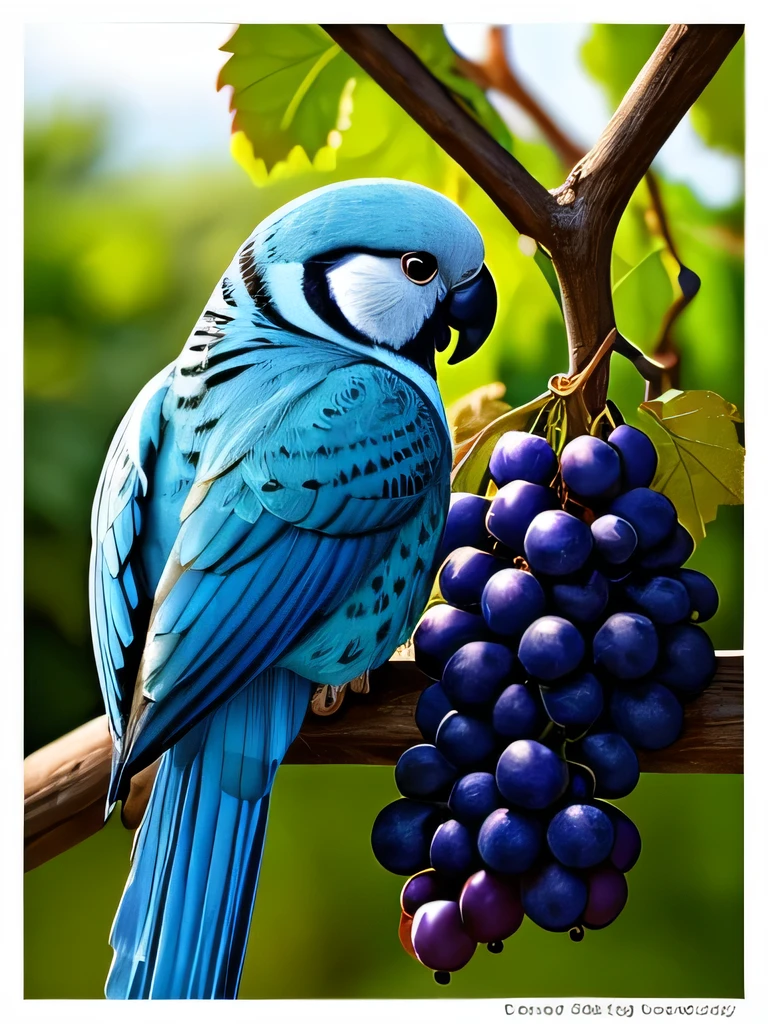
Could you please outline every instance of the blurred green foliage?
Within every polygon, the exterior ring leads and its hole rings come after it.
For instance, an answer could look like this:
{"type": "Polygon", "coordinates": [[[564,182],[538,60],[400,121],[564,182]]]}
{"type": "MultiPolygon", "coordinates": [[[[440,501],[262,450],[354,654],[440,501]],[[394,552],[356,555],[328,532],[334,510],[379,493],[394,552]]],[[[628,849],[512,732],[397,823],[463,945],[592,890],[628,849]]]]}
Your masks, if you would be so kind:
{"type": "MultiPolygon", "coordinates": [[[[243,168],[215,174],[192,167],[118,174],[101,171],[110,115],[60,116],[44,124],[28,117],[26,142],[25,251],[26,751],[33,750],[103,711],[90,646],[86,600],[90,503],[111,435],[141,385],[176,355],[231,255],[258,221],[291,198],[331,181],[364,176],[407,178],[440,190],[461,204],[481,229],[499,293],[499,315],[491,338],[469,364],[449,368],[441,357],[438,377],[446,404],[485,382],[503,380],[511,405],[522,405],[543,391],[550,376],[568,368],[561,310],[535,260],[520,250],[516,233],[479,188],[358,68],[350,81],[334,80],[327,129],[340,135],[307,153],[289,135],[256,154],[244,133],[233,136],[233,152],[243,168]]],[[[647,777],[625,804],[640,826],[647,850],[631,876],[631,906],[618,923],[576,948],[529,926],[517,937],[515,959],[480,957],[443,992],[401,950],[396,938],[398,881],[377,868],[367,847],[371,821],[393,790],[388,769],[283,769],[276,794],[243,996],[447,996],[579,993],[733,996],[741,992],[741,928],[740,780],[714,777],[647,777]]],[[[114,821],[106,831],[27,877],[27,995],[32,996],[100,995],[109,958],[108,929],[126,873],[130,838],[114,821]]],[[[701,277],[702,289],[674,327],[685,389],[712,389],[743,408],[743,203],[718,210],[705,206],[688,186],[660,178],[661,193],[681,259],[701,277]]],[[[678,284],[663,243],[650,228],[648,193],[642,184],[620,223],[613,271],[618,329],[650,352],[678,284]]],[[[742,509],[724,506],[690,562],[716,580],[722,608],[706,626],[718,649],[742,647],[743,573],[742,509]]],[[[597,25],[584,49],[585,67],[615,103],[647,58],[662,28],[597,25]]],[[[743,112],[743,58],[737,50],[698,103],[692,120],[706,142],[740,154],[744,136],[735,129],[743,112]]],[[[629,421],[642,427],[643,383],[629,362],[612,357],[611,396],[629,421]]],[[[548,189],[560,184],[565,170],[544,141],[507,139],[510,149],[548,189]]],[[[411,31],[442,60],[445,54],[438,27],[403,27],[411,31]]],[[[248,44],[258,49],[275,26],[252,26],[248,44]]]]}

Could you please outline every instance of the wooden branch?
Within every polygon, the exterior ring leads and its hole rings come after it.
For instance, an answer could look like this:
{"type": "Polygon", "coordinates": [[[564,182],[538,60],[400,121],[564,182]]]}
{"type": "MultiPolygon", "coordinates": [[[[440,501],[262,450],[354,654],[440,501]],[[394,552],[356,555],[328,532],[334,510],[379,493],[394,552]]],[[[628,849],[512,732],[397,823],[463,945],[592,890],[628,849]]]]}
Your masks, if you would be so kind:
{"type": "MultiPolygon", "coordinates": [[[[103,826],[112,749],[106,716],[101,716],[30,755],[25,761],[25,870],[32,869],[84,840],[103,826]]],[[[283,761],[288,764],[345,764],[394,765],[405,748],[422,741],[413,718],[418,695],[430,683],[410,659],[393,660],[372,674],[369,694],[348,694],[339,712],[327,718],[309,714],[299,735],[283,761]]],[[[684,736],[667,750],[640,753],[642,771],[654,772],[742,773],[743,723],[743,659],[741,655],[719,655],[715,680],[706,692],[686,709],[684,736]]],[[[149,797],[156,766],[137,775],[122,815],[126,827],[137,828],[149,797]]]]}
{"type": "Polygon", "coordinates": [[[547,245],[552,244],[552,219],[556,205],[549,192],[456,101],[449,91],[426,67],[413,52],[384,25],[323,25],[324,30],[454,159],[467,171],[519,231],[547,245]]]}

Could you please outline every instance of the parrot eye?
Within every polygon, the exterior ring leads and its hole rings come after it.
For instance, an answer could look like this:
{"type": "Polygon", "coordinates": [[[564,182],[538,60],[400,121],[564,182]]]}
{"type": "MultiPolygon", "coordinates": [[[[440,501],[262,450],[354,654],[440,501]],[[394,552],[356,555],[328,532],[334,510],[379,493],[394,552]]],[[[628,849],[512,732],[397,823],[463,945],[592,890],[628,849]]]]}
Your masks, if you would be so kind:
{"type": "Polygon", "coordinates": [[[401,268],[405,276],[412,282],[419,285],[426,285],[434,279],[438,272],[437,259],[431,254],[424,251],[406,252],[401,258],[401,268]]]}

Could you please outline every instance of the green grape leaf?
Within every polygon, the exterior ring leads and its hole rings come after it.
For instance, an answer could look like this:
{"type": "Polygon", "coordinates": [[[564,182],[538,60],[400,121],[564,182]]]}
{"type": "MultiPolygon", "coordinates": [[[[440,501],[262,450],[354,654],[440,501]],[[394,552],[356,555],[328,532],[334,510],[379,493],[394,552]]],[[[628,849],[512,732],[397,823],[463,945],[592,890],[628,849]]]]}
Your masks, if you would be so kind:
{"type": "Polygon", "coordinates": [[[458,447],[455,456],[455,467],[452,477],[452,491],[484,493],[488,482],[488,466],[494,446],[504,432],[529,429],[536,417],[554,398],[550,392],[546,392],[527,404],[507,412],[496,419],[463,445],[458,447]]]}
{"type": "Polygon", "coordinates": [[[512,409],[503,399],[507,387],[501,381],[480,386],[457,400],[445,411],[454,445],[461,445],[472,438],[481,430],[500,416],[512,409]]]}
{"type": "Polygon", "coordinates": [[[233,90],[231,106],[235,113],[232,131],[242,131],[251,143],[256,157],[263,159],[268,169],[285,157],[297,144],[313,157],[327,142],[329,133],[338,126],[345,113],[339,106],[348,80],[360,72],[356,65],[318,25],[240,25],[221,50],[232,54],[220,71],[217,87],[231,86],[233,90]]]}
{"type": "MultiPolygon", "coordinates": [[[[371,79],[318,25],[266,25],[241,25],[222,49],[231,55],[219,74],[218,87],[232,86],[233,132],[242,131],[253,148],[253,157],[264,161],[267,172],[298,146],[308,155],[308,165],[324,147],[340,148],[343,133],[354,123],[376,125],[378,109],[374,90],[359,88],[371,79]]],[[[407,44],[455,97],[504,147],[511,148],[509,131],[481,88],[461,75],[456,66],[456,56],[440,25],[392,26],[392,31],[407,44]]]]}
{"type": "Polygon", "coordinates": [[[687,391],[669,390],[659,398],[642,404],[639,409],[649,416],[654,426],[651,433],[659,455],[659,463],[652,487],[667,496],[674,504],[680,521],[698,543],[706,534],[705,524],[714,521],[719,505],[741,505],[744,499],[744,449],[739,442],[735,424],[742,420],[736,407],[711,391],[687,391]]]}

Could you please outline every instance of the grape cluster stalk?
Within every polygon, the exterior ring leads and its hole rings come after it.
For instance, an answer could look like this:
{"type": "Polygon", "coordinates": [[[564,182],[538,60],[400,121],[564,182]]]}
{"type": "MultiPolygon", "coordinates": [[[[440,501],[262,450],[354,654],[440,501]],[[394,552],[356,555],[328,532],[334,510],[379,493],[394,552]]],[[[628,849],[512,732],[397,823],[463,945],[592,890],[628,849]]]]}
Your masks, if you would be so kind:
{"type": "Polygon", "coordinates": [[[709,636],[698,624],[712,618],[718,608],[718,591],[706,575],[683,567],[695,547],[668,497],[650,487],[658,465],[655,447],[643,432],[623,423],[603,439],[590,435],[575,437],[558,456],[544,437],[514,430],[501,436],[488,467],[497,492],[493,496],[453,493],[443,543],[439,585],[443,600],[426,611],[414,635],[415,662],[432,681],[420,694],[415,721],[425,741],[403,752],[394,771],[400,798],[381,810],[372,829],[372,848],[380,865],[407,878],[401,893],[400,941],[443,984],[470,961],[480,943],[496,954],[527,917],[541,928],[582,940],[586,930],[609,926],[623,910],[629,893],[625,876],[638,860],[642,843],[636,825],[612,802],[629,794],[640,780],[636,749],[657,750],[674,743],[683,728],[684,705],[703,691],[713,678],[716,658],[709,636]]]}

